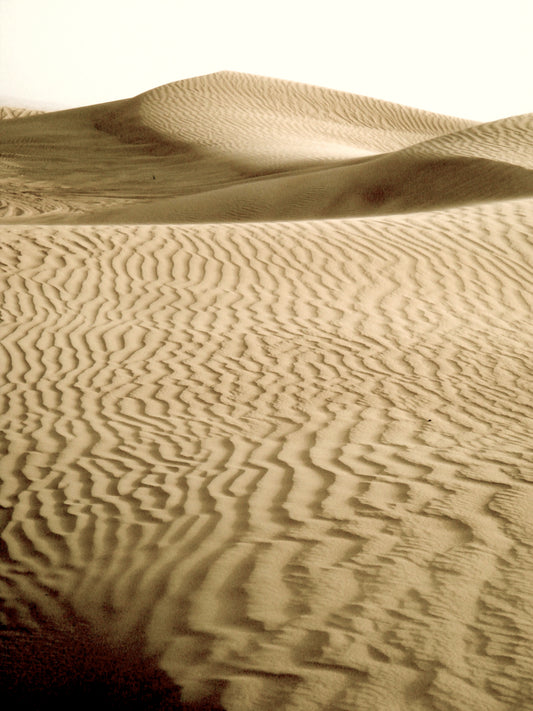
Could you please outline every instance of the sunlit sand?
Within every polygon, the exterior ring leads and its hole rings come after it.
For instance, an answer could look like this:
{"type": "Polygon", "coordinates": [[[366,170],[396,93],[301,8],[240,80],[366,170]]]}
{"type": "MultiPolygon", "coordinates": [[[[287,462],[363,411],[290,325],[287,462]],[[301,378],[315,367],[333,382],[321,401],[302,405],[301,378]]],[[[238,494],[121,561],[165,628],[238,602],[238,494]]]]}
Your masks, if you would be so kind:
{"type": "Polygon", "coordinates": [[[37,642],[65,650],[91,630],[85,658],[103,641],[107,655],[150,660],[149,685],[163,671],[186,701],[229,710],[496,711],[533,708],[532,348],[533,114],[482,124],[325,89],[244,74],[224,72],[160,87],[134,98],[66,111],[28,115],[6,108],[0,114],[0,275],[1,519],[2,664],[13,682],[37,642]]]}

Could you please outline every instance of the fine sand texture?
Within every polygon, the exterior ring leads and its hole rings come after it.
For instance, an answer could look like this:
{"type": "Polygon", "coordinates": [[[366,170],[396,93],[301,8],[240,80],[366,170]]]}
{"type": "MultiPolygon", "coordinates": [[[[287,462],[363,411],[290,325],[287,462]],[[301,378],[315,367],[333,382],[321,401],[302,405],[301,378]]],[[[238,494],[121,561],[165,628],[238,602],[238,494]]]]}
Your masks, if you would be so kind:
{"type": "MultiPolygon", "coordinates": [[[[532,349],[533,113],[482,125],[331,90],[261,77],[225,72],[166,85],[135,98],[67,111],[25,116],[6,111],[0,126],[0,514],[1,680],[33,679],[31,659],[62,659],[63,676],[89,678],[92,659],[127,659],[120,683],[129,689],[146,670],[145,686],[180,687],[182,703],[229,711],[526,711],[533,708],[533,449],[532,349]]],[[[180,708],[172,700],[144,708],[180,708]]]]}

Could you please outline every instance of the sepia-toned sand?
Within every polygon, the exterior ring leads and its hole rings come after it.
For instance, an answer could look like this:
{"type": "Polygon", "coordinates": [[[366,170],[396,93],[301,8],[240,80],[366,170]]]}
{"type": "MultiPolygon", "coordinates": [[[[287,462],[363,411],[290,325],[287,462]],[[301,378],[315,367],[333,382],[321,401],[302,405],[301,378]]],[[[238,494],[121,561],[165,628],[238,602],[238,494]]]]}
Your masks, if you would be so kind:
{"type": "Polygon", "coordinates": [[[533,438],[532,355],[533,113],[482,125],[340,92],[249,75],[224,72],[164,86],[129,100],[53,113],[22,116],[5,109],[0,127],[0,299],[1,486],[0,490],[2,637],[7,649],[14,639],[62,638],[84,625],[113,648],[131,644],[181,687],[183,700],[234,711],[509,711],[533,709],[533,438]]]}

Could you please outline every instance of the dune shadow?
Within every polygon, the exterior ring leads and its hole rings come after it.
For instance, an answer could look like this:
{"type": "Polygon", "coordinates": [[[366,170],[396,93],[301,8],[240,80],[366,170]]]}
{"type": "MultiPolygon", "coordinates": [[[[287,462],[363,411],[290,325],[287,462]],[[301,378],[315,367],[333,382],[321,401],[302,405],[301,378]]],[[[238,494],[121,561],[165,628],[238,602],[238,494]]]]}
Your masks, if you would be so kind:
{"type": "Polygon", "coordinates": [[[152,709],[193,711],[205,710],[224,711],[216,698],[209,698],[192,704],[182,701],[180,687],[158,666],[156,661],[143,653],[141,645],[131,642],[114,645],[89,629],[86,624],[76,623],[75,629],[66,631],[55,628],[46,628],[37,632],[24,629],[0,629],[0,696],[4,709],[24,707],[35,708],[73,709],[83,704],[99,709],[152,709]]]}

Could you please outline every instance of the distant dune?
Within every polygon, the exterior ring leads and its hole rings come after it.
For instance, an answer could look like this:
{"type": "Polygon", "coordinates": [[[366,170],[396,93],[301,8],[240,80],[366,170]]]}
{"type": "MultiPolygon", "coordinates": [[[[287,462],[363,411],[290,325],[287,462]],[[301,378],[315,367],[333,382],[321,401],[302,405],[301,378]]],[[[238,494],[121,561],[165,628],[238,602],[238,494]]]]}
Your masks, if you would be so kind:
{"type": "Polygon", "coordinates": [[[263,77],[224,72],[162,86],[130,100],[30,116],[0,109],[0,379],[1,413],[0,550],[2,614],[0,685],[9,704],[78,703],[82,697],[115,708],[142,699],[143,708],[222,708],[228,711],[452,711],[533,709],[533,492],[532,300],[533,290],[533,113],[482,125],[355,95],[263,77]]]}

